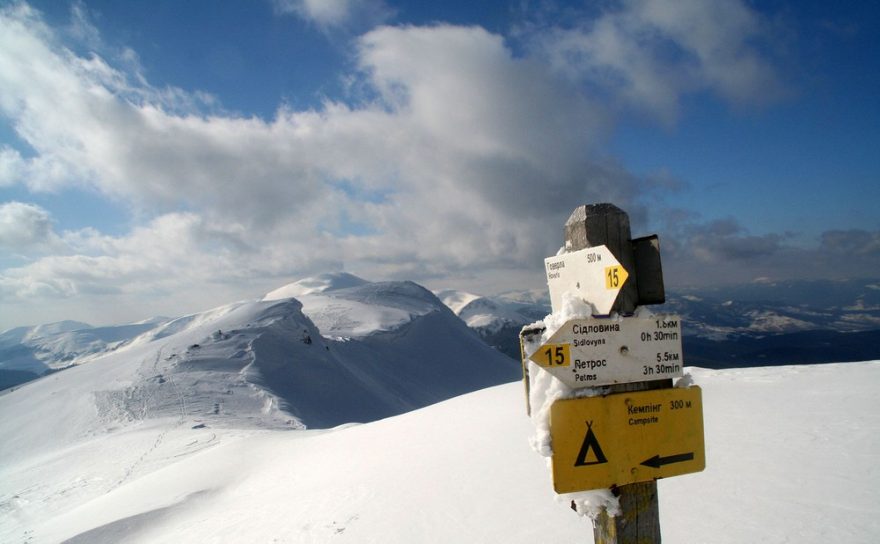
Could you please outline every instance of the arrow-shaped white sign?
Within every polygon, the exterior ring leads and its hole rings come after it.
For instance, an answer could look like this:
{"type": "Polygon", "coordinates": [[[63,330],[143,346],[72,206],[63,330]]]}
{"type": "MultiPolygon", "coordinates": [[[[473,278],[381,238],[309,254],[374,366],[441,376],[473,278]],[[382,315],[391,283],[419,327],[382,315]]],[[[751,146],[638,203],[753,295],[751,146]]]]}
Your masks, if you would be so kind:
{"type": "Polygon", "coordinates": [[[682,354],[681,323],[679,316],[671,314],[660,314],[646,317],[627,317],[620,319],[580,319],[570,320],[553,334],[547,342],[530,355],[530,360],[542,367],[570,387],[578,388],[672,378],[682,376],[684,363],[682,354]]]}
{"type": "Polygon", "coordinates": [[[553,313],[561,310],[563,293],[569,292],[594,306],[594,315],[608,315],[620,291],[628,277],[628,273],[606,246],[602,245],[551,257],[545,259],[545,266],[553,313]]]}

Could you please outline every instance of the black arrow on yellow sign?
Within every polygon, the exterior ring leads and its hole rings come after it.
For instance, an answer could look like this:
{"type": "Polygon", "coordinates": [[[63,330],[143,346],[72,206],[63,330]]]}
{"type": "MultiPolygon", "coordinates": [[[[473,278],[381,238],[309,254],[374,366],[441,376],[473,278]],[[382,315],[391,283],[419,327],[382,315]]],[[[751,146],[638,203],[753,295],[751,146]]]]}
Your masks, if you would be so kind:
{"type": "Polygon", "coordinates": [[[641,465],[642,465],[654,468],[659,468],[665,465],[694,460],[694,455],[693,451],[688,453],[685,453],[662,457],[658,454],[642,462],[641,465]]]}

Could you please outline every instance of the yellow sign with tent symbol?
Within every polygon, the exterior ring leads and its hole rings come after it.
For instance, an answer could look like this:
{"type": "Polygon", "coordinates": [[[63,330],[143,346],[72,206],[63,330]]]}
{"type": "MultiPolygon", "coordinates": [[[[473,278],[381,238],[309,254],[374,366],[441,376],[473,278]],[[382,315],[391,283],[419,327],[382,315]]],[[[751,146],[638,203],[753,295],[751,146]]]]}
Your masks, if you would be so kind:
{"type": "Polygon", "coordinates": [[[687,388],[673,388],[613,394],[602,397],[568,399],[555,402],[551,408],[550,429],[553,448],[552,458],[554,490],[560,493],[606,488],[701,471],[705,466],[701,388],[694,386],[687,388]]]}

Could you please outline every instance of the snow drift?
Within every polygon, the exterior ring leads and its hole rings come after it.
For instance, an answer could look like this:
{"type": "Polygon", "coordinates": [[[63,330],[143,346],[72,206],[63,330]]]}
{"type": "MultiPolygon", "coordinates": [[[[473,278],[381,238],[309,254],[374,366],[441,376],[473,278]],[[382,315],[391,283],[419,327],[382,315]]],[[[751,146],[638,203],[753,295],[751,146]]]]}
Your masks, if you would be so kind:
{"type": "MultiPolygon", "coordinates": [[[[7,449],[0,456],[0,541],[7,542],[272,542],[511,542],[591,542],[591,525],[554,498],[547,465],[527,444],[533,428],[525,414],[521,384],[513,383],[483,390],[402,415],[372,423],[323,431],[282,432],[270,430],[175,426],[175,420],[157,420],[81,439],[40,456],[13,459],[7,449]]],[[[663,541],[686,543],[738,544],[744,542],[874,542],[880,533],[880,475],[876,469],[880,362],[712,371],[690,368],[704,392],[707,469],[703,472],[658,482],[663,541]]],[[[2,398],[3,431],[7,437],[9,418],[40,426],[38,416],[17,411],[10,398],[2,398]]],[[[49,400],[57,412],[66,406],[61,400],[49,400]]]]}

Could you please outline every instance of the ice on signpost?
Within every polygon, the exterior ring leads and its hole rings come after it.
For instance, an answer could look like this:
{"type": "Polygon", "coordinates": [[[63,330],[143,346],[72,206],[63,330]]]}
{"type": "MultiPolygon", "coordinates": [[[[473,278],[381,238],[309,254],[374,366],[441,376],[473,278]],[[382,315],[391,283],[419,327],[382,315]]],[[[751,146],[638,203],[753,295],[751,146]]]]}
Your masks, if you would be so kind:
{"type": "MultiPolygon", "coordinates": [[[[590,318],[593,312],[593,307],[578,296],[571,293],[564,293],[557,311],[546,316],[544,320],[525,327],[524,330],[539,331],[543,329],[543,333],[528,337],[523,337],[523,363],[526,369],[527,402],[530,408],[530,415],[535,431],[530,440],[531,447],[539,454],[548,459],[548,468],[553,454],[550,431],[550,418],[551,408],[557,400],[589,396],[598,396],[604,393],[606,388],[590,387],[573,389],[548,372],[543,372],[540,366],[528,359],[536,349],[542,345],[568,320],[590,318]]],[[[558,495],[559,501],[568,504],[575,504],[577,513],[593,518],[604,510],[613,515],[620,512],[618,500],[607,488],[558,495]]]]}

